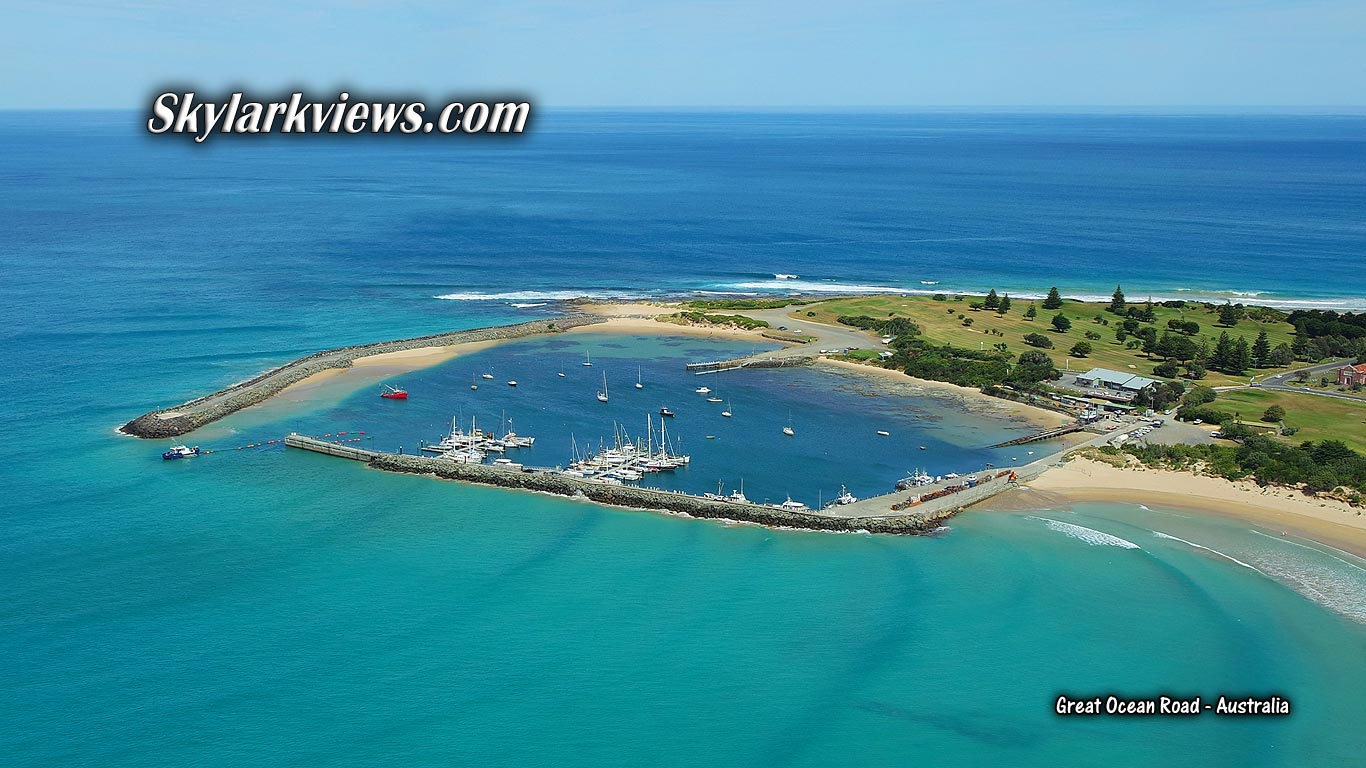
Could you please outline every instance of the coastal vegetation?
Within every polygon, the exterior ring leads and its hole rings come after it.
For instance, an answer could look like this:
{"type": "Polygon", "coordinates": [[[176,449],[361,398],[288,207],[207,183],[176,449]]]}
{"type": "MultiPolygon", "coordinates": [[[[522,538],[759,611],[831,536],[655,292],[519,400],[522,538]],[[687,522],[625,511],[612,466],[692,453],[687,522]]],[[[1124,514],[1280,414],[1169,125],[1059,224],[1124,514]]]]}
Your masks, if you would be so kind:
{"type": "Polygon", "coordinates": [[[1283,425],[1287,434],[1281,438],[1290,442],[1340,440],[1359,452],[1366,453],[1366,401],[1329,397],[1303,393],[1258,388],[1230,390],[1216,393],[1216,398],[1209,404],[1225,418],[1214,420],[1209,423],[1221,423],[1228,418],[1237,421],[1261,421],[1271,408],[1280,408],[1282,415],[1276,422],[1283,425]]]}
{"type": "Polygon", "coordinates": [[[733,314],[709,314],[699,311],[686,311],[660,317],[662,321],[686,325],[703,325],[750,330],[769,328],[771,323],[743,315],[733,314]]]}
{"type": "Polygon", "coordinates": [[[1207,444],[1127,444],[1121,449],[1107,446],[1099,450],[1103,453],[1127,453],[1150,467],[1203,472],[1232,480],[1251,479],[1262,485],[1277,485],[1298,488],[1308,495],[1329,494],[1355,504],[1361,504],[1366,490],[1366,457],[1339,440],[1307,441],[1292,445],[1258,434],[1246,434],[1241,437],[1241,444],[1234,446],[1207,444]]]}

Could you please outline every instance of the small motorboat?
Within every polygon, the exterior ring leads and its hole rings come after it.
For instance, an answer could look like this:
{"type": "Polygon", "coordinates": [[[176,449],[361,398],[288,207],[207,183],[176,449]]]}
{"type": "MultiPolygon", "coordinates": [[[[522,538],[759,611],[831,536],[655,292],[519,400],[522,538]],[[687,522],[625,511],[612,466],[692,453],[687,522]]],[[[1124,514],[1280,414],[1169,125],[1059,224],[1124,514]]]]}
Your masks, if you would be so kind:
{"type": "Polygon", "coordinates": [[[710,394],[712,390],[709,387],[702,386],[695,389],[695,393],[700,394],[710,394]]]}
{"type": "Polygon", "coordinates": [[[881,436],[889,436],[891,432],[883,430],[879,430],[878,429],[877,434],[881,436]]]}
{"type": "Polygon", "coordinates": [[[494,376],[490,373],[484,373],[481,377],[486,380],[490,380],[494,379],[494,376]]]}
{"type": "Polygon", "coordinates": [[[562,372],[560,372],[556,374],[558,375],[556,376],[563,378],[567,375],[566,374],[562,372]]]}
{"type": "Polygon", "coordinates": [[[387,399],[404,400],[408,399],[408,395],[407,391],[400,388],[393,387],[388,385],[384,385],[380,397],[387,399]]]}
{"type": "Polygon", "coordinates": [[[782,430],[783,434],[790,436],[794,436],[795,434],[794,429],[790,426],[785,426],[782,430]]]}
{"type": "Polygon", "coordinates": [[[184,445],[177,445],[162,453],[163,460],[173,460],[193,457],[201,455],[201,449],[197,446],[191,448],[184,445]]]}
{"type": "Polygon", "coordinates": [[[515,380],[509,380],[506,384],[511,387],[516,387],[519,383],[515,380]]]}
{"type": "Polygon", "coordinates": [[[660,415],[666,417],[674,417],[675,413],[666,407],[662,407],[659,411],[660,415]]]}
{"type": "Polygon", "coordinates": [[[708,440],[712,439],[716,439],[716,435],[709,434],[705,436],[708,440]]]}

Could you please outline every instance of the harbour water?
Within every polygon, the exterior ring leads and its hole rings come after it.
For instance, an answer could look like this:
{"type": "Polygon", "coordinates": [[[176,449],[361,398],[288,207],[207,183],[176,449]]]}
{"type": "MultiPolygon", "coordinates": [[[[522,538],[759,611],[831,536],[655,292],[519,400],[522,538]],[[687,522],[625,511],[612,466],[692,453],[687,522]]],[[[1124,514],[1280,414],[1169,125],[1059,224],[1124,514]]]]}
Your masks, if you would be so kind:
{"type": "MultiPolygon", "coordinates": [[[[991,286],[1268,291],[1293,300],[1338,301],[1362,291],[1354,269],[1366,152],[1360,118],[829,116],[576,115],[546,120],[536,138],[468,149],[416,142],[147,144],[124,115],[0,114],[0,270],[1,380],[7,390],[0,617],[0,751],[12,765],[485,764],[981,764],[1350,764],[1358,755],[1366,673],[1366,563],[1351,555],[1226,519],[1127,504],[967,514],[940,537],[897,538],[774,531],[604,508],[568,500],[374,472],[359,465],[266,447],[162,463],[164,444],[117,437],[115,425],[320,348],[540,317],[554,307],[523,307],[559,294],[761,289],[777,272],[838,284],[991,286]],[[1287,695],[1289,718],[1058,719],[1051,706],[1058,693],[1287,695]],[[1192,275],[1190,252],[1209,267],[1192,275]]],[[[735,343],[587,335],[519,342],[392,379],[415,393],[406,404],[382,401],[367,387],[249,409],[188,438],[207,447],[231,447],[300,430],[362,429],[392,447],[440,438],[454,412],[496,420],[506,411],[549,464],[568,458],[568,435],[590,442],[667,404],[694,464],[673,481],[698,492],[743,478],[750,497],[814,499],[844,483],[863,496],[919,464],[992,461],[982,447],[1023,426],[872,392],[866,383],[812,370],[701,377],[735,408],[733,424],[718,420],[678,361],[736,350],[735,343]],[[476,362],[497,378],[467,389],[476,362]],[[611,403],[592,399],[606,369],[611,403]],[[780,435],[790,409],[797,437],[780,435]]]]}

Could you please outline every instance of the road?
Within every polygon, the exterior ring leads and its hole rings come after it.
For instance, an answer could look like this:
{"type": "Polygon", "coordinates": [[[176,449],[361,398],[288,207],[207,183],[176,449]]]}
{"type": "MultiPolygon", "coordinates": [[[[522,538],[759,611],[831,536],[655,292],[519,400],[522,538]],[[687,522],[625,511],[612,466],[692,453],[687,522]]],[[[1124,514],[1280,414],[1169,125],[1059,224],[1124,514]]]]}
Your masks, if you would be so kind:
{"type": "Polygon", "coordinates": [[[1340,360],[1333,362],[1320,364],[1272,376],[1260,381],[1253,380],[1249,385],[1236,387],[1219,387],[1220,391],[1245,388],[1263,389],[1301,393],[1360,402],[1366,402],[1366,395],[1316,389],[1304,386],[1293,386],[1289,382],[1295,381],[1298,373],[1303,372],[1307,374],[1309,380],[1313,380],[1326,373],[1333,374],[1348,363],[1340,360]]]}

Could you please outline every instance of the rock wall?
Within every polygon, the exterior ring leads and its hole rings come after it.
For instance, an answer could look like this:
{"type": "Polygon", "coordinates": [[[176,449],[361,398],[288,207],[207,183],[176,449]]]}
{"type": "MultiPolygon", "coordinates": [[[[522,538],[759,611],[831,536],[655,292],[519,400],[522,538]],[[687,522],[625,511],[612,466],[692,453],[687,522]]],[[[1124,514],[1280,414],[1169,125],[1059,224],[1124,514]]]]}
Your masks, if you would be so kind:
{"type": "Polygon", "coordinates": [[[593,482],[546,472],[525,472],[475,464],[462,464],[440,459],[415,456],[381,454],[368,463],[371,467],[386,471],[435,476],[439,478],[585,498],[598,503],[622,507],[675,512],[698,518],[736,520],[765,526],[817,530],[898,534],[918,534],[932,531],[958,512],[958,507],[933,513],[920,512],[891,517],[844,518],[809,512],[794,512],[753,504],[735,504],[707,499],[686,494],[593,482]]]}
{"type": "Polygon", "coordinates": [[[267,399],[290,385],[326,370],[349,368],[356,359],[373,355],[427,347],[449,346],[464,343],[508,339],[559,332],[570,328],[604,322],[603,317],[575,314],[511,325],[482,328],[326,350],[291,362],[249,380],[174,407],[151,412],[132,420],[119,429],[122,433],[143,438],[164,438],[180,436],[237,411],[267,399]]]}

